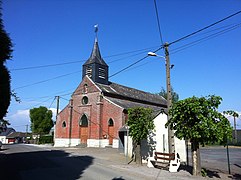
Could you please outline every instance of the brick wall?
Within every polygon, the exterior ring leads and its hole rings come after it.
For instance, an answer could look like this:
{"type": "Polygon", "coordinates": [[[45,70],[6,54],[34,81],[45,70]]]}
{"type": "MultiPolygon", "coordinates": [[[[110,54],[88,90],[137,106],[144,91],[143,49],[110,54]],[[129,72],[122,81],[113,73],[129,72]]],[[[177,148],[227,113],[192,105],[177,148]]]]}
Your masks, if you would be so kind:
{"type": "MultiPolygon", "coordinates": [[[[114,127],[114,139],[118,139],[118,130],[124,125],[126,117],[123,112],[123,108],[119,106],[114,104],[110,101],[109,101],[107,97],[103,97],[100,90],[93,82],[93,81],[86,76],[74,92],[72,96],[73,102],[72,115],[71,138],[81,138],[81,133],[80,120],[83,115],[86,115],[88,119],[88,139],[103,139],[107,137],[109,133],[108,130],[108,122],[111,117],[114,123],[113,129],[114,127]],[[83,97],[87,97],[88,101],[87,104],[83,103],[83,97]]],[[[71,109],[68,105],[59,113],[56,124],[56,131],[55,138],[69,138],[70,115],[71,109]],[[67,127],[63,127],[63,123],[65,121],[67,127]]]]}

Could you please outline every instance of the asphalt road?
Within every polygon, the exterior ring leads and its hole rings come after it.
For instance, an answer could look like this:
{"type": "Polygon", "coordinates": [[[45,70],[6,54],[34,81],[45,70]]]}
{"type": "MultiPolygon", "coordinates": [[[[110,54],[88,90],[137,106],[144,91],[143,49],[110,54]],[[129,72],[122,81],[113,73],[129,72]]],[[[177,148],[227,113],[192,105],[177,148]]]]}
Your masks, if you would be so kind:
{"type": "Polygon", "coordinates": [[[74,155],[70,153],[66,152],[62,150],[57,150],[42,148],[21,144],[15,144],[11,145],[4,145],[4,149],[0,152],[0,167],[1,175],[0,179],[13,180],[41,180],[55,179],[62,180],[89,179],[115,179],[119,180],[124,179],[139,179],[133,174],[129,174],[121,171],[117,169],[108,168],[103,164],[95,160],[94,156],[84,155],[74,155]]]}
{"type": "MultiPolygon", "coordinates": [[[[201,148],[201,160],[202,166],[204,166],[208,168],[209,169],[219,171],[224,173],[228,173],[228,165],[227,152],[227,148],[222,146],[213,146],[211,147],[207,147],[201,148]]],[[[231,174],[237,174],[241,175],[241,149],[240,147],[236,147],[232,146],[234,147],[229,147],[228,151],[229,151],[230,168],[231,174]]]]}
{"type": "MultiPolygon", "coordinates": [[[[204,179],[201,177],[194,177],[186,169],[182,169],[177,173],[171,173],[165,170],[161,170],[154,168],[148,168],[145,166],[138,166],[131,164],[127,164],[128,160],[117,149],[107,148],[65,148],[43,147],[38,147],[30,145],[20,144],[14,144],[12,145],[3,145],[4,149],[0,151],[0,180],[49,180],[73,180],[77,179],[98,180],[128,180],[171,179],[180,179],[184,180],[197,179],[204,179]]],[[[202,148],[201,150],[202,166],[210,170],[209,175],[210,178],[226,179],[230,179],[227,173],[226,149],[221,147],[214,148],[202,148]]],[[[230,154],[231,170],[236,180],[240,178],[241,170],[241,148],[230,148],[230,154]]]]}

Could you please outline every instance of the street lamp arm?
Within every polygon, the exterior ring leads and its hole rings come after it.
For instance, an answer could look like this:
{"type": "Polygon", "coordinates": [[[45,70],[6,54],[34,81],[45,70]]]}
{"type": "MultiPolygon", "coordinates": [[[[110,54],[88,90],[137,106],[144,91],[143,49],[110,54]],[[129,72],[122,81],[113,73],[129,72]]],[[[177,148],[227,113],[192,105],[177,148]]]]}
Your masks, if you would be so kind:
{"type": "Polygon", "coordinates": [[[153,56],[160,57],[166,59],[164,56],[161,56],[153,52],[148,52],[148,56],[153,56]]]}

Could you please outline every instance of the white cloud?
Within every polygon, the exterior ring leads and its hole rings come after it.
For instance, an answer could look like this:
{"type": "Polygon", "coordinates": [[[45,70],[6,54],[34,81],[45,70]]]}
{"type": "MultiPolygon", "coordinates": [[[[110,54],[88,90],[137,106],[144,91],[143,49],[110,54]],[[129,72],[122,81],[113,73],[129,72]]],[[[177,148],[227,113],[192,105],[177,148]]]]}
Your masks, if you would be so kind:
{"type": "MultiPolygon", "coordinates": [[[[56,115],[57,109],[55,108],[51,108],[48,110],[51,110],[53,114],[52,119],[54,122],[56,119],[56,115]]],[[[60,110],[59,111],[60,113],[60,110]]]]}
{"type": "Polygon", "coordinates": [[[8,127],[13,127],[16,131],[25,132],[28,124],[28,132],[30,128],[29,129],[30,123],[29,110],[17,110],[16,113],[13,114],[6,117],[7,121],[8,119],[11,125],[8,127]]]}
{"type": "MultiPolygon", "coordinates": [[[[239,115],[238,119],[237,117],[236,120],[236,129],[241,129],[241,112],[236,111],[239,115]]],[[[225,115],[230,122],[232,127],[234,127],[234,120],[233,116],[227,115],[225,115]]]]}
{"type": "MultiPolygon", "coordinates": [[[[27,109],[29,110],[17,110],[15,113],[10,115],[5,118],[5,119],[9,120],[9,121],[11,125],[8,127],[11,127],[15,129],[17,131],[22,132],[26,132],[27,124],[28,126],[28,131],[30,131],[30,127],[31,121],[30,122],[29,111],[31,110],[27,109]]],[[[57,109],[55,108],[50,108],[50,109],[53,113],[52,119],[55,121],[56,119],[56,113],[57,109]]],[[[59,111],[60,113],[60,110],[59,111]]]]}
{"type": "Polygon", "coordinates": [[[29,110],[17,110],[17,112],[16,113],[11,115],[7,117],[7,119],[16,120],[23,118],[29,118],[29,110]]]}

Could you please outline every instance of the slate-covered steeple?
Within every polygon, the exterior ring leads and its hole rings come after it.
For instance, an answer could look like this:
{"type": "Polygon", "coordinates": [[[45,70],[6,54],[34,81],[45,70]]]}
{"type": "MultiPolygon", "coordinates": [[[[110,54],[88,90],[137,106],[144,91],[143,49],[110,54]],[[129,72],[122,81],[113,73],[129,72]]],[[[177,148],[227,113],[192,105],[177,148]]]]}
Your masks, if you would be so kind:
{"type": "Polygon", "coordinates": [[[97,37],[96,37],[90,58],[83,64],[83,68],[82,77],[83,79],[85,75],[87,75],[95,82],[103,84],[107,84],[109,83],[108,78],[108,66],[102,58],[100,52],[99,48],[98,43],[97,37]]]}

